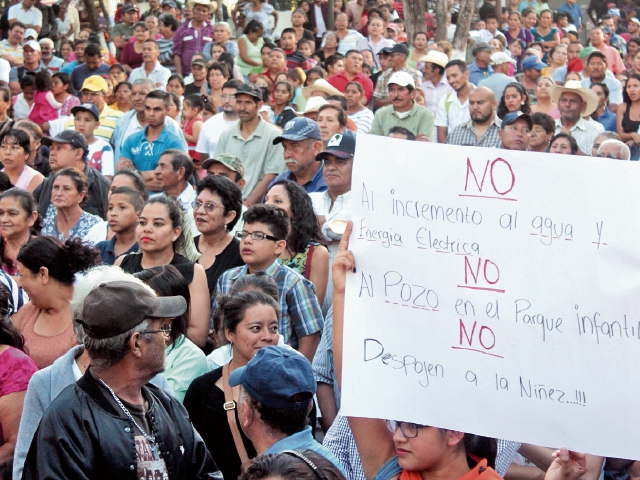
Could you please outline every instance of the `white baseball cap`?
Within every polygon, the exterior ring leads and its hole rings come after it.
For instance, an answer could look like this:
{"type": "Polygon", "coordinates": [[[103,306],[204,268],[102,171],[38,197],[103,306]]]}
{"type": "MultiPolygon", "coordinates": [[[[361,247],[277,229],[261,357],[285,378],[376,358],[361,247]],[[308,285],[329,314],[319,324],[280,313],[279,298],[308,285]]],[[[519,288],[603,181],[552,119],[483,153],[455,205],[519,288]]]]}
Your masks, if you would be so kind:
{"type": "Polygon", "coordinates": [[[23,38],[27,38],[32,37],[30,38],[36,39],[38,38],[38,34],[35,29],[29,28],[24,32],[23,38]]]}
{"type": "Polygon", "coordinates": [[[39,43],[37,41],[33,40],[28,40],[30,41],[25,42],[23,46],[23,48],[28,46],[35,50],[39,52],[41,52],[41,48],[39,43]]]}
{"type": "Polygon", "coordinates": [[[399,71],[392,74],[388,81],[388,85],[395,84],[404,87],[410,86],[415,88],[415,82],[413,78],[409,73],[403,71],[399,71]]]}
{"type": "Polygon", "coordinates": [[[490,60],[490,64],[493,65],[498,65],[506,63],[516,64],[517,62],[508,55],[507,53],[503,52],[496,52],[491,55],[490,60]]]}

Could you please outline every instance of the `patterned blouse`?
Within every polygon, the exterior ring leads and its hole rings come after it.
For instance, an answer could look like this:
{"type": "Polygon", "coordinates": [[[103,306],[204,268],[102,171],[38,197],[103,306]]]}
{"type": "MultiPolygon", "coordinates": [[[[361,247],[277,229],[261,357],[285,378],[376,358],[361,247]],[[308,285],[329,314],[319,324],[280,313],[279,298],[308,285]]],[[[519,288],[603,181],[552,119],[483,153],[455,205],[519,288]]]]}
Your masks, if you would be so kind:
{"type": "MultiPolygon", "coordinates": [[[[102,222],[102,218],[84,211],[76,224],[70,229],[68,239],[79,238],[84,239],[91,228],[96,224],[102,222]]],[[[58,231],[56,222],[57,214],[57,210],[53,205],[49,205],[43,224],[41,235],[51,236],[63,241],[67,240],[62,233],[58,231]]]]}
{"type": "MultiPolygon", "coordinates": [[[[290,259],[286,261],[278,260],[281,264],[288,267],[292,269],[304,277],[308,279],[308,272],[306,271],[307,261],[310,251],[313,256],[313,250],[322,244],[315,242],[311,241],[304,252],[299,253],[290,259]]],[[[309,257],[309,261],[311,260],[309,257]]],[[[310,265],[309,268],[310,271],[310,265]]]]}

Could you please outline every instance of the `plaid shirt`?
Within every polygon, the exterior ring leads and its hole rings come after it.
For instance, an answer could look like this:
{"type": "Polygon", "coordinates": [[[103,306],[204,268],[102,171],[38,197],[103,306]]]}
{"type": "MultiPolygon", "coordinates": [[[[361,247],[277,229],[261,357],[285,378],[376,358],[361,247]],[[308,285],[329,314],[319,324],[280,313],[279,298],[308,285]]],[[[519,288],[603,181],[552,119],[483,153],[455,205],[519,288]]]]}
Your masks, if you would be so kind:
{"type": "MultiPolygon", "coordinates": [[[[315,292],[315,288],[312,283],[288,267],[282,265],[276,260],[271,266],[266,269],[266,273],[272,277],[278,286],[279,296],[279,305],[281,312],[279,322],[279,333],[284,337],[284,342],[293,348],[298,349],[300,337],[311,335],[322,330],[324,322],[323,316],[315,292]]],[[[222,274],[218,280],[216,288],[216,295],[228,294],[236,280],[241,276],[248,273],[248,267],[246,265],[228,270],[222,274]]],[[[217,303],[216,296],[214,296],[212,312],[216,310],[217,303]]]]}
{"type": "Polygon", "coordinates": [[[208,22],[204,22],[199,32],[192,25],[192,20],[178,28],[173,38],[173,54],[181,56],[182,70],[182,74],[185,76],[191,73],[191,57],[196,53],[204,51],[205,44],[213,41],[213,25],[208,22]]]}
{"type": "MultiPolygon", "coordinates": [[[[374,93],[374,97],[384,99],[389,98],[388,85],[389,80],[391,76],[395,71],[391,68],[387,68],[379,77],[376,84],[374,93]]],[[[415,85],[419,88],[422,82],[422,77],[420,73],[416,70],[412,68],[405,65],[405,66],[397,71],[409,73],[413,77],[415,85]]]]}
{"type": "Polygon", "coordinates": [[[479,140],[477,138],[472,120],[457,126],[448,136],[446,144],[465,146],[473,146],[495,148],[499,146],[500,142],[499,138],[500,124],[500,120],[496,115],[493,121],[479,140]]]}

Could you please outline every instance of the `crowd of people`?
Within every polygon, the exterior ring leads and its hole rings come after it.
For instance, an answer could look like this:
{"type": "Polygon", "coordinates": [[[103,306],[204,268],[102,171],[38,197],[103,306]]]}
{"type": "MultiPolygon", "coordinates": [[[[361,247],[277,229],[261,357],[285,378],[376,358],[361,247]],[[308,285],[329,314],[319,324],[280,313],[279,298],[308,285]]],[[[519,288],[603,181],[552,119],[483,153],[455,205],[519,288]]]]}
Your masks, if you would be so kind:
{"type": "Polygon", "coordinates": [[[136,478],[141,479],[421,479],[593,480],[606,477],[624,480],[640,476],[640,463],[491,438],[402,421],[349,418],[340,415],[345,276],[356,267],[349,249],[351,192],[357,133],[414,141],[631,160],[640,158],[640,8],[631,0],[593,0],[587,11],[591,26],[574,0],[553,11],[542,0],[509,0],[502,10],[487,0],[475,11],[466,54],[451,47],[461,5],[455,0],[448,4],[447,41],[434,42],[434,13],[426,11],[424,29],[407,38],[402,3],[382,0],[335,0],[333,13],[324,0],[300,0],[291,14],[291,26],[278,30],[279,12],[262,0],[239,1],[232,10],[211,0],[151,0],[144,10],[127,0],[111,15],[96,6],[92,14],[72,0],[13,0],[0,19],[0,477],[18,479],[136,478]]]}

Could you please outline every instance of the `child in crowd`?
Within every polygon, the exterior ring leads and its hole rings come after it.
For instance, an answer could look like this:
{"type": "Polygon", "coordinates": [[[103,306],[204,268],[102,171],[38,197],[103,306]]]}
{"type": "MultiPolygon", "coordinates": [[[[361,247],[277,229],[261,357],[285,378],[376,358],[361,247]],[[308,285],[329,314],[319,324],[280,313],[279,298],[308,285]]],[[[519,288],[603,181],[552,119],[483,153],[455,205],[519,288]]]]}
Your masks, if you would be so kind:
{"type": "Polygon", "coordinates": [[[399,18],[392,21],[398,26],[398,30],[397,41],[399,43],[408,43],[408,38],[405,29],[404,20],[403,20],[399,18]]]}
{"type": "Polygon", "coordinates": [[[287,81],[281,81],[276,83],[274,91],[274,102],[273,106],[274,118],[274,124],[283,129],[287,122],[297,117],[294,110],[290,104],[294,95],[294,88],[292,84],[287,81]]]}
{"type": "Polygon", "coordinates": [[[180,75],[175,74],[170,76],[168,80],[166,90],[167,92],[176,94],[180,98],[182,98],[184,94],[185,86],[183,79],[180,75]]]}
{"type": "Polygon", "coordinates": [[[260,108],[259,113],[264,119],[270,123],[274,123],[274,113],[270,105],[271,103],[271,94],[270,90],[265,87],[260,87],[263,97],[264,105],[260,108]]]}
{"type": "Polygon", "coordinates": [[[511,64],[510,70],[509,72],[509,76],[513,76],[514,72],[522,70],[521,69],[522,43],[520,39],[516,38],[510,41],[508,45],[508,50],[512,58],[517,61],[517,65],[511,64]]]}
{"type": "Polygon", "coordinates": [[[39,125],[58,118],[58,112],[62,107],[62,103],[56,101],[52,91],[52,78],[48,71],[45,70],[35,73],[35,92],[33,105],[28,118],[35,123],[39,125]]]}
{"type": "Polygon", "coordinates": [[[187,142],[190,157],[192,158],[198,178],[202,178],[201,171],[200,154],[195,150],[203,123],[202,113],[205,107],[201,96],[197,94],[193,94],[188,96],[184,99],[182,112],[184,137],[187,142]]]}
{"type": "MultiPolygon", "coordinates": [[[[298,99],[305,99],[301,93],[302,86],[306,79],[306,75],[301,68],[298,68],[287,71],[287,80],[293,85],[294,89],[294,94],[291,103],[297,106],[299,111],[304,111],[304,105],[302,109],[298,106],[298,99]]],[[[304,104],[306,105],[306,99],[304,104]]]]}
{"type": "Polygon", "coordinates": [[[85,138],[89,147],[88,160],[88,165],[96,169],[106,176],[110,177],[114,175],[115,171],[114,153],[112,147],[104,140],[94,136],[94,132],[100,126],[98,109],[92,104],[85,103],[71,109],[71,113],[74,117],[74,124],[75,130],[81,133],[85,138]]]}
{"type": "Polygon", "coordinates": [[[107,215],[109,226],[115,235],[109,240],[105,240],[96,244],[96,248],[99,250],[103,263],[109,265],[113,265],[119,256],[137,252],[139,248],[135,236],[138,219],[144,205],[144,200],[140,192],[129,187],[123,186],[115,189],[111,194],[109,198],[108,209],[107,215]]]}
{"type": "Polygon", "coordinates": [[[206,95],[200,95],[204,103],[204,108],[202,112],[202,117],[204,123],[213,116],[220,112],[215,101],[212,96],[206,95]]]}

